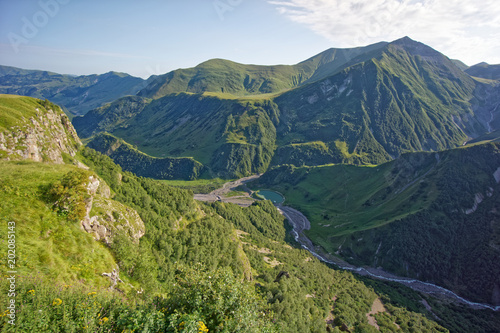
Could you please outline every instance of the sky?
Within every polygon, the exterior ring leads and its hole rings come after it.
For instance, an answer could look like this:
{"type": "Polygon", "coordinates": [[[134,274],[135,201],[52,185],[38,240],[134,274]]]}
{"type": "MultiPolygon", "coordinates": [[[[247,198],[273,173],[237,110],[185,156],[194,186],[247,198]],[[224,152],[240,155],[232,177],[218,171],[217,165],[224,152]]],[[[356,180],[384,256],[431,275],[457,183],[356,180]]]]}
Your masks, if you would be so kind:
{"type": "Polygon", "coordinates": [[[145,78],[180,68],[193,67],[208,59],[221,58],[247,64],[273,65],[278,64],[295,64],[332,47],[341,48],[363,46],[382,41],[391,41],[407,36],[430,46],[450,57],[472,65],[483,61],[493,64],[500,64],[500,1],[494,0],[229,0],[0,0],[0,64],[28,69],[46,70],[64,74],[84,75],[118,71],[145,78]]]}

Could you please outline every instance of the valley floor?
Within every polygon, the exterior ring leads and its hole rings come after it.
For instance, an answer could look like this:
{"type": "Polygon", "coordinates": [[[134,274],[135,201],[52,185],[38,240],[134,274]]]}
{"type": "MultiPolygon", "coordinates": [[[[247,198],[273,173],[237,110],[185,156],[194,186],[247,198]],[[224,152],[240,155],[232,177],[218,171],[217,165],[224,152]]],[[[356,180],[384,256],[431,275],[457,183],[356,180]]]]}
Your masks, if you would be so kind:
{"type": "Polygon", "coordinates": [[[253,192],[245,186],[246,183],[257,179],[261,176],[260,174],[242,178],[232,181],[225,183],[222,187],[215,190],[207,194],[194,194],[194,199],[199,201],[212,202],[218,201],[225,202],[233,203],[238,205],[244,207],[250,206],[255,200],[251,196],[253,192]],[[239,186],[244,186],[246,192],[242,192],[242,195],[228,196],[231,191],[235,191],[239,186]]]}

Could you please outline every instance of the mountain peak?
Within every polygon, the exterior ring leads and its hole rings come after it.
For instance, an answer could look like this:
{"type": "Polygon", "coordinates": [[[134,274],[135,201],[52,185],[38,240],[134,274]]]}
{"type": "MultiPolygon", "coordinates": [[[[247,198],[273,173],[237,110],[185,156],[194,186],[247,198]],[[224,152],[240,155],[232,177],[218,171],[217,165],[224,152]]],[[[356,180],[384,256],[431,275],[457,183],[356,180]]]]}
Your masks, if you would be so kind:
{"type": "Polygon", "coordinates": [[[405,44],[414,43],[418,43],[418,42],[414,40],[407,36],[405,36],[403,37],[392,42],[392,43],[397,44],[405,44]]]}
{"type": "Polygon", "coordinates": [[[445,56],[431,47],[427,45],[420,42],[414,40],[406,36],[390,43],[388,44],[395,47],[401,48],[414,55],[420,56],[424,58],[431,59],[435,61],[438,61],[444,58],[445,56]]]}

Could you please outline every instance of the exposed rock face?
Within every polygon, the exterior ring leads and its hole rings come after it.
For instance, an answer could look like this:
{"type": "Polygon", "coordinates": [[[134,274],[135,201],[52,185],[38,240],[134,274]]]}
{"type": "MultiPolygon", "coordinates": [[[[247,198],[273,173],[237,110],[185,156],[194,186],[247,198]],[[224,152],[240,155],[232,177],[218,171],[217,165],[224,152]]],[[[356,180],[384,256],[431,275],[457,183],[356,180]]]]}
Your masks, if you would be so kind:
{"type": "Polygon", "coordinates": [[[493,176],[495,179],[496,183],[500,183],[500,168],[499,166],[495,172],[494,172],[493,176]]]}
{"type": "Polygon", "coordinates": [[[468,209],[465,210],[465,214],[469,215],[470,214],[474,213],[477,209],[480,203],[484,200],[484,196],[480,193],[476,193],[475,196],[474,200],[474,204],[473,204],[472,208],[468,209]]]}
{"type": "Polygon", "coordinates": [[[74,156],[76,153],[81,142],[76,133],[67,116],[59,111],[59,113],[50,109],[44,113],[37,108],[36,110],[36,116],[29,118],[23,125],[14,127],[8,132],[4,133],[0,133],[0,150],[5,151],[7,160],[16,159],[30,159],[39,162],[51,162],[60,164],[64,163],[62,155],[64,153],[74,156]]]}
{"type": "Polygon", "coordinates": [[[87,190],[90,197],[86,204],[86,215],[81,222],[82,228],[89,233],[91,233],[96,240],[100,240],[108,244],[112,243],[114,237],[118,232],[122,232],[126,235],[131,238],[133,242],[138,242],[145,232],[145,227],[143,222],[138,213],[131,208],[120,203],[110,199],[110,189],[106,183],[94,176],[90,176],[87,190]]]}

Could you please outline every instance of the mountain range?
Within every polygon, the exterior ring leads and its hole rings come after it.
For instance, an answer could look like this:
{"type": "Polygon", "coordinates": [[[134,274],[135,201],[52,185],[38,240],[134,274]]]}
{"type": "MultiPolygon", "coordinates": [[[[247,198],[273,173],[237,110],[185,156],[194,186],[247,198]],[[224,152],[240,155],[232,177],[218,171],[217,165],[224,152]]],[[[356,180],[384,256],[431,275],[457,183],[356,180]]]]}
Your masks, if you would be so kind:
{"type": "Polygon", "coordinates": [[[0,66],[0,94],[12,94],[28,96],[43,99],[47,99],[62,106],[65,111],[69,116],[78,115],[82,115],[89,111],[126,95],[134,95],[144,87],[146,86],[148,81],[123,73],[113,72],[97,75],[78,76],[59,74],[47,71],[33,70],[28,70],[6,66],[0,66]]]}
{"type": "MultiPolygon", "coordinates": [[[[0,71],[0,92],[20,94],[49,99],[66,107],[72,114],[83,115],[74,119],[73,124],[81,137],[90,138],[99,133],[107,132],[125,141],[151,157],[188,157],[203,165],[206,176],[237,177],[263,172],[271,166],[289,164],[297,166],[342,163],[361,165],[377,164],[391,160],[407,151],[434,151],[456,147],[500,129],[498,66],[483,63],[468,67],[456,60],[451,60],[434,49],[406,37],[390,43],[383,42],[364,47],[348,49],[330,49],[295,65],[258,66],[241,64],[221,59],[212,59],[188,69],[180,69],[144,80],[119,73],[75,77],[47,72],[23,70],[3,66],[0,71]]],[[[162,173],[167,180],[181,174],[186,179],[198,178],[201,173],[177,172],[172,174],[162,173]]],[[[121,165],[128,170],[124,161],[121,165]]],[[[142,173],[135,167],[134,172],[142,173]]]]}
{"type": "Polygon", "coordinates": [[[460,146],[500,127],[500,118],[498,114],[499,86],[495,80],[473,77],[458,67],[455,62],[429,47],[406,37],[391,43],[378,43],[365,48],[328,50],[294,66],[263,66],[243,65],[223,60],[211,60],[190,69],[174,71],[156,78],[135,96],[124,97],[75,119],[73,123],[81,137],[89,138],[98,133],[108,132],[136,146],[141,151],[155,157],[191,157],[204,165],[214,176],[237,177],[263,172],[271,166],[286,164],[298,166],[334,163],[377,164],[391,160],[405,152],[416,151],[436,151],[460,146]]]}

